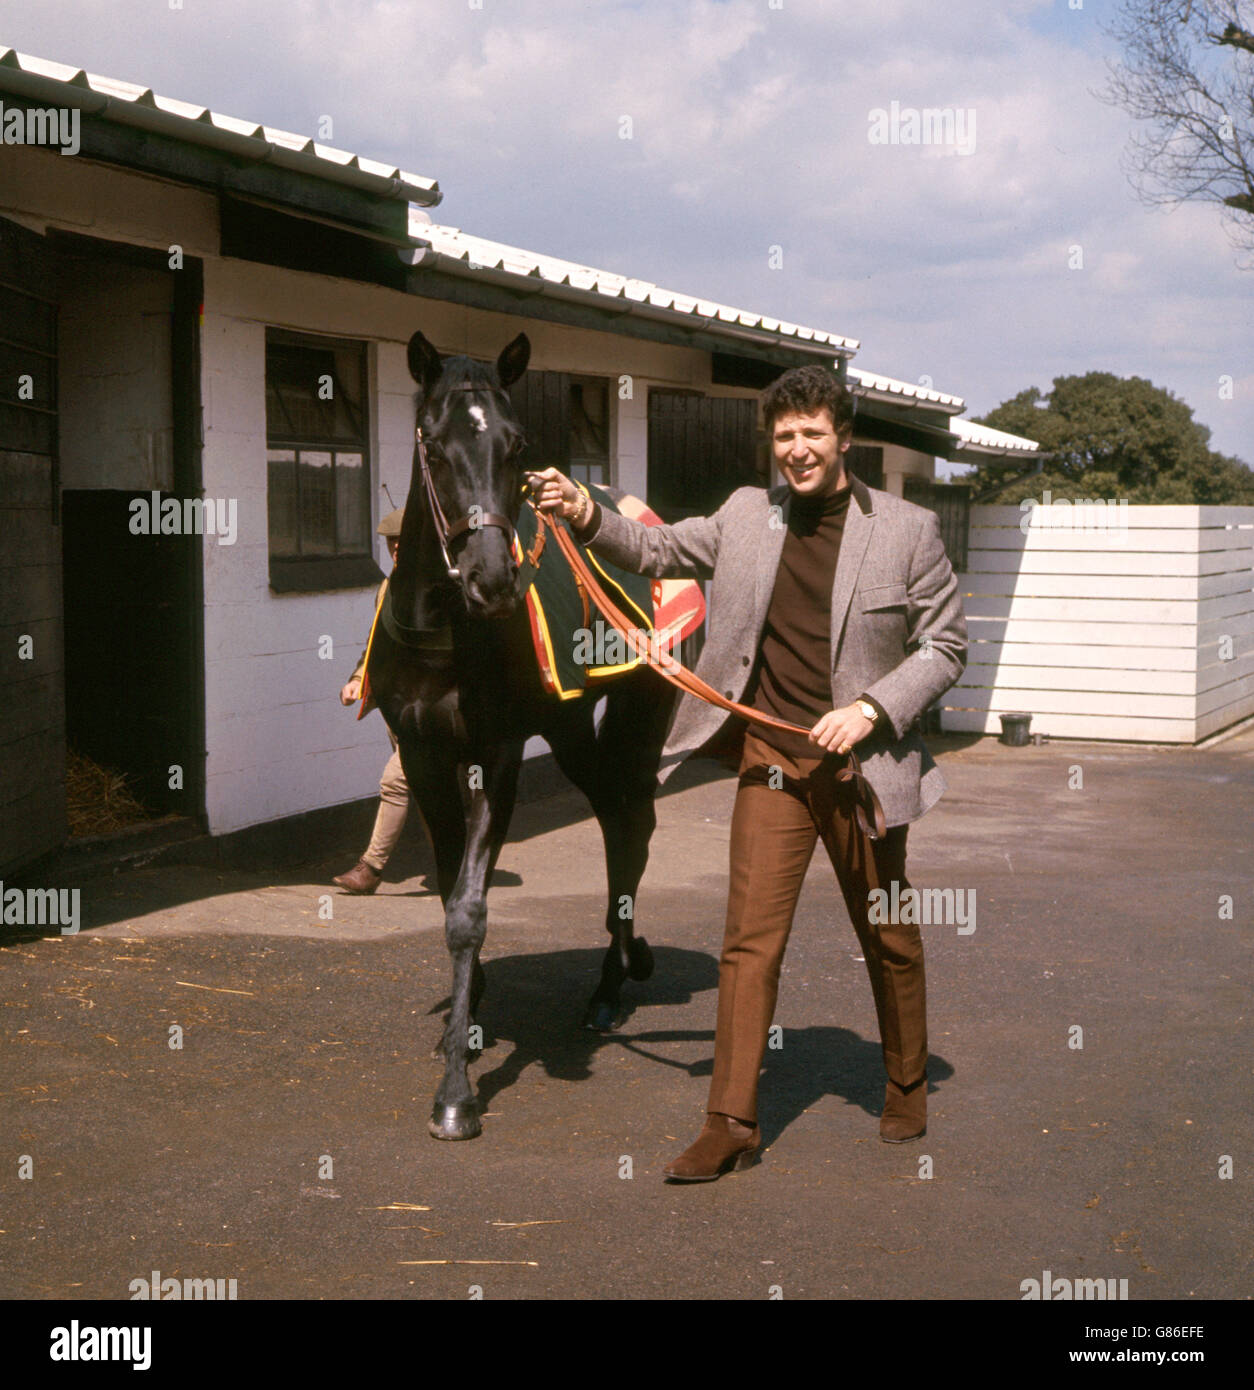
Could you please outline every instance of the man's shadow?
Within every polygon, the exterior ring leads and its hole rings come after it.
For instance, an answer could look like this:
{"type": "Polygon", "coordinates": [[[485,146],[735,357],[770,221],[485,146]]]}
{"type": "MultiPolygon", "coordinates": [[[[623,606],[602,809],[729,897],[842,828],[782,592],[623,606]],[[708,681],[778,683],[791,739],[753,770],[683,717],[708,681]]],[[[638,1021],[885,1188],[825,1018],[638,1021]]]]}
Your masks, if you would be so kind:
{"type": "MultiPolygon", "coordinates": [[[[769,1147],[794,1120],[828,1096],[838,1096],[847,1105],[855,1105],[878,1119],[883,1109],[886,1077],[879,1040],[864,1038],[849,1029],[833,1026],[814,1026],[784,1030],[778,1051],[768,1047],[759,1086],[759,1117],[763,1148],[769,1147]]],[[[953,1076],[953,1066],[933,1053],[928,1057],[926,1090],[930,1094],[937,1092],[939,1083],[953,1076]]]]}
{"type": "MultiPolygon", "coordinates": [[[[624,983],[619,1027],[611,1033],[597,1033],[581,1027],[583,1007],[598,981],[603,950],[589,948],[502,957],[484,962],[487,986],[475,1021],[483,1028],[482,1056],[490,1065],[475,1078],[482,1111],[535,1064],[553,1079],[580,1081],[590,1079],[593,1056],[607,1048],[623,1048],[657,1066],[682,1072],[694,1080],[712,1075],[714,1029],[648,1029],[649,1009],[691,1003],[698,994],[713,1023],[719,963],[707,953],[655,945],[655,971],[649,981],[624,983]],[[705,1042],[704,1057],[686,1063],[657,1050],[660,1045],[705,1042]],[[502,1042],[513,1043],[512,1050],[493,1065],[488,1052],[502,1042]]],[[[765,1149],[798,1117],[831,1095],[878,1118],[883,1106],[885,1079],[880,1043],[837,1025],[782,1030],[779,1049],[767,1047],[760,1085],[759,1122],[765,1149]]],[[[953,1067],[933,1053],[928,1062],[928,1092],[953,1075],[953,1067]]],[[[446,996],[428,1012],[443,1015],[450,1003],[446,996]]]]}

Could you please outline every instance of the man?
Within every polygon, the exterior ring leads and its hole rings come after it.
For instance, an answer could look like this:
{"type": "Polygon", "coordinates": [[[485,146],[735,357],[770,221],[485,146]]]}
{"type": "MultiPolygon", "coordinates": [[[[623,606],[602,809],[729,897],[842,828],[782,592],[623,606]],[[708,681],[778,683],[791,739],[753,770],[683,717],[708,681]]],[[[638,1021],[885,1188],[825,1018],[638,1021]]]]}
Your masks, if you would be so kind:
{"type": "MultiPolygon", "coordinates": [[[[351,894],[373,894],[382,881],[382,872],[404,828],[410,804],[410,793],[401,765],[396,740],[389,727],[388,734],[393,750],[380,779],[380,800],[373,832],[368,848],[351,870],[332,879],[335,884],[351,894]]],[[[386,537],[391,564],[395,566],[403,515],[401,508],[391,511],[380,523],[376,533],[386,537]]],[[[341,703],[349,707],[359,700],[367,653],[364,651],[352,675],[340,692],[341,703]]],[[[388,580],[385,576],[377,592],[375,608],[376,614],[386,592],[388,580]]]]}
{"type": "Polygon", "coordinates": [[[583,542],[623,568],[657,577],[689,573],[712,580],[709,633],[697,672],[728,698],[810,729],[806,739],[759,728],[685,693],[677,706],[665,748],[661,781],[685,755],[729,747],[729,735],[741,734],[739,781],[731,824],[729,897],[720,970],[715,1055],[705,1126],[696,1142],[663,1171],[674,1181],[707,1181],[751,1161],[761,1140],[756,1121],[758,1080],[795,905],[818,838],[832,861],[871,979],[888,1079],[880,1132],[886,1142],[905,1142],[926,1132],[927,1049],[923,950],[917,925],[872,922],[868,894],[898,879],[904,899],[907,826],[935,804],[946,784],[915,728],[919,719],[966,667],[966,623],[935,514],[846,475],[843,461],[852,441],[853,398],[830,371],[813,365],[787,371],[762,395],[765,424],[785,487],[738,489],[714,515],[651,528],[601,509],[555,469],[533,476],[541,507],[566,516],[583,542]],[[875,842],[858,828],[853,783],[835,779],[856,744],[865,776],[880,799],[889,830],[875,842]]]}

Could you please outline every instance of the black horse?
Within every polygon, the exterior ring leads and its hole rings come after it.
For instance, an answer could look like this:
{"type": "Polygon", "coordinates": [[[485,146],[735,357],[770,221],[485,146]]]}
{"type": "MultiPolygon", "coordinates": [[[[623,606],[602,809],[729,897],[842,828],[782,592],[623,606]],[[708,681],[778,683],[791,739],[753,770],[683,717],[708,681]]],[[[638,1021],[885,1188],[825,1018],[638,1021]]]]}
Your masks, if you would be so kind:
{"type": "MultiPolygon", "coordinates": [[[[503,349],[494,368],[461,356],[442,358],[420,332],[408,344],[409,369],[419,389],[413,468],[396,563],[368,662],[369,687],[398,742],[403,769],[432,841],[453,969],[451,1005],[440,1050],[446,1063],[428,1131],[437,1139],[470,1140],[482,1131],[467,1068],[470,1024],[484,984],[479,954],[486,933],[486,891],[511,818],[525,739],[536,734],[546,739],[562,772],[588,797],[603,832],[609,892],[605,923],[612,939],[583,1022],[601,1031],[614,1027],[624,979],[645,980],[653,971],[652,955],[644,938],[634,935],[634,905],[655,823],[654,783],[672,700],[672,690],[649,669],[640,667],[608,683],[600,727],[594,723],[594,694],[564,701],[542,689],[512,546],[525,483],[520,458],[525,442],[507,390],[526,370],[531,346],[522,333],[503,349]]],[[[559,550],[551,545],[547,563],[562,563],[559,550]]]]}

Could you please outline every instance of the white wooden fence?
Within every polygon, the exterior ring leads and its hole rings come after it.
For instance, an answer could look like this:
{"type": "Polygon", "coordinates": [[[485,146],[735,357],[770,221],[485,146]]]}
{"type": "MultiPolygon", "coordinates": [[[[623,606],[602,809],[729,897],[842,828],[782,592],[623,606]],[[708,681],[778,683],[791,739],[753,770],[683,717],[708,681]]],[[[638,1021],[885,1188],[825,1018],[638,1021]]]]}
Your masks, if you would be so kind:
{"type": "Polygon", "coordinates": [[[1055,503],[1025,512],[1015,505],[972,507],[967,571],[957,575],[968,622],[970,644],[967,670],[942,701],[942,729],[1000,734],[1002,712],[1031,712],[1031,731],[1061,737],[1194,743],[1254,713],[1254,507],[1139,505],[1088,509],[1055,503]]]}

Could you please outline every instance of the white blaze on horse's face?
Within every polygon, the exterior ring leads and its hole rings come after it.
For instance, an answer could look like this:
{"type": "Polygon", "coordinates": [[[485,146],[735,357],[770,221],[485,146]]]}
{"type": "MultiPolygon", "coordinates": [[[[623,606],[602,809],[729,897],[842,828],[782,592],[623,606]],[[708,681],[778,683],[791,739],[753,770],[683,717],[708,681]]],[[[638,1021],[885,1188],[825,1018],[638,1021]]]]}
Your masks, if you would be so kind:
{"type": "Polygon", "coordinates": [[[488,426],[485,414],[482,406],[476,405],[472,405],[468,407],[468,413],[476,431],[481,433],[486,431],[488,426]]]}

